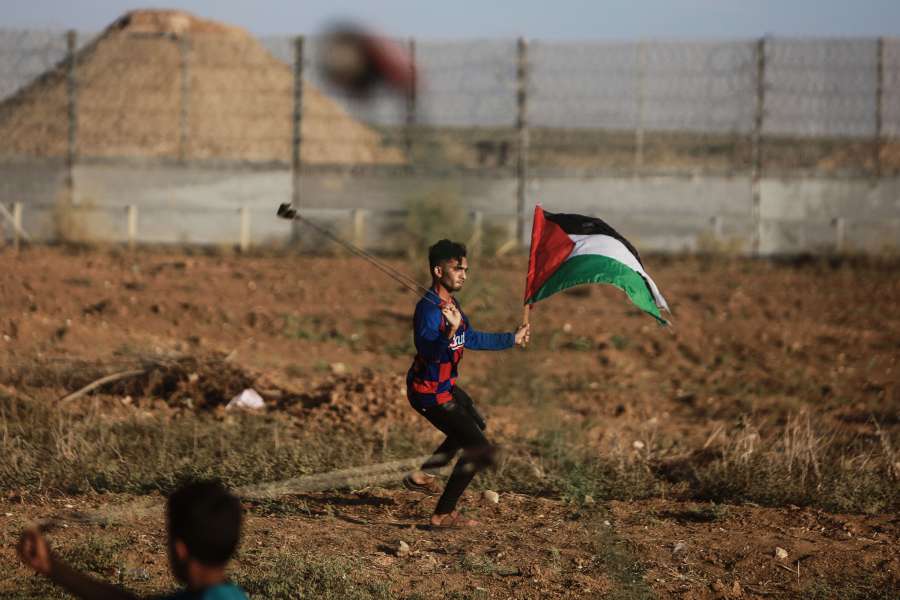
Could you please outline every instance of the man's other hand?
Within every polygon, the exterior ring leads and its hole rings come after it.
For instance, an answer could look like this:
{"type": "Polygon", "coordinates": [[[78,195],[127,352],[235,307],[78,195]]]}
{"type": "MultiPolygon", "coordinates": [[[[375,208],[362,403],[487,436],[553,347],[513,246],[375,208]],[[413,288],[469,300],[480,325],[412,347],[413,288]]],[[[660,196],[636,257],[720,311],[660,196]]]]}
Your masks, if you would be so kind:
{"type": "Polygon", "coordinates": [[[20,538],[17,550],[20,558],[24,564],[42,575],[49,575],[52,568],[52,559],[49,546],[43,535],[39,532],[37,528],[30,528],[23,531],[20,538]]]}
{"type": "Polygon", "coordinates": [[[515,343],[523,347],[529,343],[530,339],[530,324],[521,324],[515,333],[515,343]]]}

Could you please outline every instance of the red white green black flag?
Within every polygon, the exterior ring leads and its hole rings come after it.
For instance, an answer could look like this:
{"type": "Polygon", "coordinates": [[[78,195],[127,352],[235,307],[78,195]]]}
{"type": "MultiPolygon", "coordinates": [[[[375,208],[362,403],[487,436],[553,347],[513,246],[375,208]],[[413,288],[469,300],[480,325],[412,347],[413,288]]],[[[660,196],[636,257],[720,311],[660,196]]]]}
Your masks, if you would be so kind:
{"type": "Polygon", "coordinates": [[[632,244],[601,219],[579,215],[545,212],[539,204],[535,209],[524,304],[532,304],[575,285],[591,283],[611,284],[623,290],[635,305],[665,325],[667,321],[661,316],[660,309],[669,312],[668,305],[652,279],[645,271],[637,250],[632,244]]]}

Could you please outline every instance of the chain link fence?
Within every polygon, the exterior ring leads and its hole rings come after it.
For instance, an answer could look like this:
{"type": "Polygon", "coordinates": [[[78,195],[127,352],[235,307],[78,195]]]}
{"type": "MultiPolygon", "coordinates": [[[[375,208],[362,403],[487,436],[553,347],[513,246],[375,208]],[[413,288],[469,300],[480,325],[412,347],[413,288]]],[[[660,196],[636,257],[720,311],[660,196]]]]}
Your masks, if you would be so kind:
{"type": "MultiPolygon", "coordinates": [[[[238,28],[190,31],[134,31],[125,21],[97,34],[0,30],[0,202],[48,207],[42,221],[35,216],[24,230],[59,226],[59,203],[89,211],[114,206],[113,229],[146,241],[192,241],[170,225],[160,225],[155,236],[133,232],[137,203],[143,218],[149,213],[196,212],[198,220],[178,219],[182,227],[212,228],[207,213],[229,211],[227,228],[243,239],[250,218],[262,224],[276,202],[292,201],[312,209],[404,212],[409,198],[448,193],[468,198],[467,207],[490,221],[490,214],[519,217],[509,234],[522,237],[534,197],[557,188],[572,197],[571,181],[641,181],[649,187],[659,177],[722,177],[750,184],[747,219],[758,221],[765,212],[758,182],[767,177],[866,179],[896,177],[900,169],[900,41],[887,39],[795,40],[790,39],[702,42],[555,42],[511,40],[455,42],[396,40],[414,56],[420,76],[417,92],[404,98],[382,90],[365,101],[345,96],[322,80],[316,67],[322,44],[318,38],[255,38],[238,28]]],[[[283,224],[268,226],[255,241],[287,235],[283,224]]],[[[679,201],[692,223],[698,222],[686,190],[679,201]]],[[[761,226],[738,227],[759,245],[761,226]]],[[[714,214],[709,228],[720,233],[723,226],[714,214]]]]}

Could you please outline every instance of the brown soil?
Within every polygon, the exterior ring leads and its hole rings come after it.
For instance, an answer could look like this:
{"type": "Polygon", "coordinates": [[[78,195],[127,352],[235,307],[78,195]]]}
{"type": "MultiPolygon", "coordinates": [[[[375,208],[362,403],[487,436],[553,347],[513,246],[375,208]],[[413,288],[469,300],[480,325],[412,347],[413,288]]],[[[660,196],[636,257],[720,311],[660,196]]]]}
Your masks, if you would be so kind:
{"type": "MultiPolygon", "coordinates": [[[[76,76],[78,91],[77,152],[81,157],[129,157],[291,162],[294,75],[290,66],[276,59],[243,29],[202,19],[181,11],[138,11],[125,14],[77,54],[76,76]],[[182,41],[187,46],[189,100],[182,116],[182,41]],[[186,138],[180,129],[183,115],[187,120],[186,138]]],[[[14,155],[56,157],[66,155],[68,134],[66,66],[60,64],[0,104],[0,131],[6,151],[14,155]]],[[[378,133],[356,121],[308,83],[303,88],[303,108],[301,160],[309,164],[399,164],[405,160],[397,149],[384,147],[378,133]]]]}
{"type": "MultiPolygon", "coordinates": [[[[137,407],[152,408],[151,395],[175,410],[215,410],[246,386],[260,390],[270,411],[294,414],[306,425],[339,432],[345,426],[422,422],[404,402],[402,377],[410,361],[406,344],[414,297],[353,258],[201,256],[30,248],[19,255],[0,253],[0,361],[4,366],[3,391],[53,400],[101,375],[143,363],[149,373],[103,389],[90,401],[117,404],[127,395],[137,407]],[[57,361],[70,366],[39,382],[28,376],[57,361]],[[187,407],[184,398],[204,399],[187,407]]],[[[480,399],[486,378],[514,372],[512,401],[487,404],[493,434],[501,441],[530,430],[527,380],[552,378],[571,383],[552,419],[568,427],[588,426],[591,451],[641,454],[666,439],[698,454],[724,443],[734,419],[749,412],[757,418],[808,411],[836,430],[872,437],[876,421],[892,436],[900,425],[898,281],[896,264],[851,260],[782,265],[767,261],[648,257],[645,262],[675,311],[675,329],[668,332],[625,303],[620,292],[599,286],[549,299],[533,312],[535,345],[526,353],[467,353],[461,383],[480,399]]],[[[623,540],[643,572],[642,581],[660,597],[695,598],[799,597],[810,585],[872,579],[898,586],[900,525],[895,514],[835,514],[811,508],[717,505],[667,498],[581,507],[560,500],[501,492],[500,507],[482,504],[473,491],[466,504],[486,525],[471,532],[433,532],[422,529],[434,502],[397,489],[370,488],[364,491],[311,494],[290,500],[306,508],[294,514],[269,514],[260,506],[250,517],[243,560],[252,560],[254,547],[298,547],[318,555],[354,556],[366,577],[390,581],[395,593],[438,597],[452,589],[494,597],[602,597],[622,588],[612,573],[600,567],[599,531],[623,540]],[[400,539],[411,545],[408,557],[395,555],[400,539]],[[774,558],[776,546],[788,551],[787,559],[774,558]]],[[[508,329],[517,321],[524,259],[516,257],[476,263],[464,306],[476,325],[487,330],[508,329]]],[[[40,500],[0,499],[3,570],[15,569],[10,541],[28,520],[66,514],[65,503],[84,511],[134,502],[133,496],[89,496],[40,500]]],[[[126,563],[150,569],[153,580],[165,578],[161,515],[132,514],[121,526],[146,540],[127,551],[126,563]]],[[[52,533],[59,541],[83,534],[80,526],[52,533]]],[[[678,455],[660,461],[677,470],[678,455]]]]}
{"type": "Polygon", "coordinates": [[[703,510],[708,507],[661,500],[630,503],[612,502],[612,511],[617,531],[627,539],[634,540],[637,554],[645,558],[649,567],[646,576],[661,597],[702,598],[748,598],[783,594],[793,596],[801,590],[804,583],[826,579],[825,575],[838,566],[848,578],[881,572],[897,573],[900,568],[900,557],[890,549],[900,534],[900,524],[894,515],[869,516],[828,514],[820,511],[799,508],[775,509],[749,506],[729,507],[726,515],[717,518],[707,517],[703,510]],[[775,548],[783,548],[788,554],[786,558],[776,558],[775,548]]]}

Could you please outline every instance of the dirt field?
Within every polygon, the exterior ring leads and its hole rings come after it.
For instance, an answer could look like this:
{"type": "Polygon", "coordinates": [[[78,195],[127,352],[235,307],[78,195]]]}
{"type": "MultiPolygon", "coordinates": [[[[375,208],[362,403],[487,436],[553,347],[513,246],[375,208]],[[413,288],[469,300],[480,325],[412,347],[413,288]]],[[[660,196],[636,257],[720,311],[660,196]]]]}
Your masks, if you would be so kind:
{"type": "MultiPolygon", "coordinates": [[[[465,499],[465,509],[484,523],[478,530],[434,532],[424,527],[435,501],[390,484],[249,501],[246,534],[233,573],[257,598],[900,598],[900,364],[900,264],[837,257],[786,263],[741,259],[648,257],[644,261],[674,310],[674,330],[661,329],[613,288],[593,286],[558,295],[536,306],[532,347],[500,353],[466,352],[460,381],[488,415],[490,435],[505,449],[497,471],[479,477],[465,499]],[[481,499],[485,488],[500,492],[498,506],[481,499]]],[[[63,555],[84,568],[145,593],[173,588],[166,565],[161,496],[187,477],[213,475],[238,487],[423,454],[440,439],[405,403],[402,380],[411,359],[410,319],[415,297],[357,259],[344,257],[238,256],[215,251],[163,252],[38,247],[0,253],[0,525],[0,598],[64,597],[17,565],[13,550],[18,533],[29,522],[46,519],[50,538],[63,555]],[[268,407],[260,414],[235,413],[223,405],[246,386],[261,392],[268,407]],[[96,379],[126,370],[141,371],[62,404],[59,399],[96,379]]],[[[525,266],[523,256],[474,261],[462,302],[476,328],[508,331],[518,322],[525,266]]],[[[424,267],[394,260],[393,265],[421,278],[424,267]]]]}

